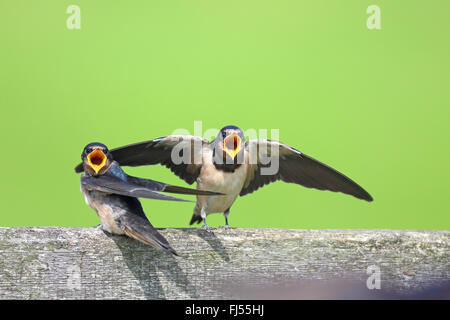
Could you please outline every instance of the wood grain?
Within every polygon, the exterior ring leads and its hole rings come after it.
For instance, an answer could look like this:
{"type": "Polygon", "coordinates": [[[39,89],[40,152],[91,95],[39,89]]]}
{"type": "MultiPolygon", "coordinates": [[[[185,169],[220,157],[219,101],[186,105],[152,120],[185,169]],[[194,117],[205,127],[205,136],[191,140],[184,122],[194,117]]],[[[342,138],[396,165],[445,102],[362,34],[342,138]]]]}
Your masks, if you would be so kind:
{"type": "Polygon", "coordinates": [[[224,229],[216,229],[212,234],[200,229],[166,229],[160,230],[181,257],[171,256],[124,236],[113,236],[95,228],[28,227],[24,228],[0,228],[0,299],[272,299],[327,298],[380,298],[419,296],[424,292],[447,292],[450,276],[450,231],[346,230],[224,229]],[[366,282],[370,275],[367,270],[371,265],[380,270],[381,289],[368,290],[366,282]]]}

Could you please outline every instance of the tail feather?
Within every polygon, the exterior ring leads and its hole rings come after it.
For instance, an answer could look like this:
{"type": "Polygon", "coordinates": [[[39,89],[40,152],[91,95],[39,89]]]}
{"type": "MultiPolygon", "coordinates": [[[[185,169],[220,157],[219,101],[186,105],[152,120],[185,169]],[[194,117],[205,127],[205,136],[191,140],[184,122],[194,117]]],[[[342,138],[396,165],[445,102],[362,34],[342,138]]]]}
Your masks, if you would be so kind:
{"type": "Polygon", "coordinates": [[[189,224],[191,225],[195,223],[197,223],[197,224],[201,222],[202,220],[201,216],[194,213],[189,224]]]}
{"type": "Polygon", "coordinates": [[[133,238],[143,243],[154,247],[162,250],[167,253],[170,253],[176,256],[178,256],[177,252],[172,248],[167,240],[153,227],[149,221],[143,218],[136,216],[128,216],[130,215],[122,217],[122,229],[124,233],[128,236],[133,238]]]}

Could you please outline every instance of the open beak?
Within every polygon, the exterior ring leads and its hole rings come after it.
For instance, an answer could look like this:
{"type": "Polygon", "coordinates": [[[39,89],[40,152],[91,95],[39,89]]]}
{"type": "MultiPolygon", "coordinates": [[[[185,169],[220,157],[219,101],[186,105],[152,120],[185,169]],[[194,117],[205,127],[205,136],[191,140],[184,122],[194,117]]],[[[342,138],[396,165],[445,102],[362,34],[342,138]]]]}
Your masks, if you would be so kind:
{"type": "Polygon", "coordinates": [[[227,136],[224,140],[224,148],[225,152],[231,156],[234,159],[240,150],[241,148],[241,140],[239,136],[234,134],[227,136]]]}
{"type": "Polygon", "coordinates": [[[99,149],[96,149],[87,156],[88,162],[91,168],[97,173],[103,168],[106,162],[107,158],[105,154],[99,149]]]}

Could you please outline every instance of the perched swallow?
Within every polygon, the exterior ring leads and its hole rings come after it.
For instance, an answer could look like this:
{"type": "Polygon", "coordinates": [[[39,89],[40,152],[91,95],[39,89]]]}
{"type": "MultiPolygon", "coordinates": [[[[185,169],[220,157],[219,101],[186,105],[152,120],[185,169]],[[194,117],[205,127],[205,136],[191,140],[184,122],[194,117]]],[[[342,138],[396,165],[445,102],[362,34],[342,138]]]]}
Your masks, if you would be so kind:
{"type": "MultiPolygon", "coordinates": [[[[255,139],[245,142],[244,132],[236,126],[227,126],[222,128],[216,138],[211,142],[199,137],[184,135],[173,135],[121,147],[111,150],[114,157],[121,165],[130,166],[152,165],[158,163],[166,166],[175,174],[190,184],[197,182],[197,188],[223,193],[225,196],[197,196],[197,201],[190,224],[197,223],[203,220],[203,228],[209,230],[205,220],[208,213],[223,213],[225,217],[225,227],[229,227],[228,220],[230,208],[238,196],[242,196],[251,193],[265,185],[278,180],[290,183],[295,183],[306,187],[345,193],[367,201],[374,200],[363,188],[347,177],[335,170],[305,154],[281,142],[261,139],[255,139]],[[269,170],[274,160],[278,161],[278,166],[275,171],[269,170]]],[[[82,169],[80,165],[74,169],[78,171],[82,169]]]]}
{"type": "Polygon", "coordinates": [[[218,195],[218,193],[173,186],[161,182],[129,176],[125,173],[114,159],[106,146],[100,143],[90,143],[84,149],[81,156],[84,173],[81,177],[81,191],[84,196],[86,203],[96,211],[101,221],[102,229],[114,234],[126,235],[146,244],[172,254],[177,255],[176,251],[172,248],[168,242],[152,225],[147,218],[138,198],[144,198],[177,201],[188,201],[160,193],[157,191],[194,195],[218,195]]]}

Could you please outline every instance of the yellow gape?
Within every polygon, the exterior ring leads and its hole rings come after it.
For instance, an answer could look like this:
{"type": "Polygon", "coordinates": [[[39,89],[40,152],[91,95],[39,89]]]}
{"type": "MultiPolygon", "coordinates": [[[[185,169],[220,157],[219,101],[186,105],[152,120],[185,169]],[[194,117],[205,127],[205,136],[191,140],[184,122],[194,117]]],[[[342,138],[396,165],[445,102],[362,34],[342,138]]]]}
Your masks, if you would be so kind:
{"type": "Polygon", "coordinates": [[[237,154],[240,150],[241,146],[241,140],[239,136],[234,134],[232,134],[224,139],[224,150],[234,159],[237,154]]]}
{"type": "Polygon", "coordinates": [[[96,149],[87,156],[89,164],[93,170],[97,173],[102,169],[106,162],[107,157],[105,155],[100,149],[96,149]]]}

